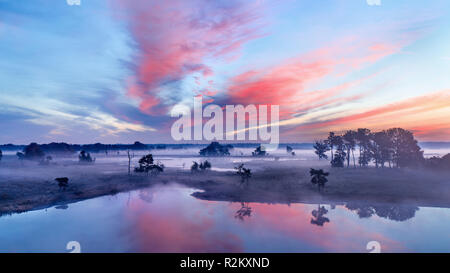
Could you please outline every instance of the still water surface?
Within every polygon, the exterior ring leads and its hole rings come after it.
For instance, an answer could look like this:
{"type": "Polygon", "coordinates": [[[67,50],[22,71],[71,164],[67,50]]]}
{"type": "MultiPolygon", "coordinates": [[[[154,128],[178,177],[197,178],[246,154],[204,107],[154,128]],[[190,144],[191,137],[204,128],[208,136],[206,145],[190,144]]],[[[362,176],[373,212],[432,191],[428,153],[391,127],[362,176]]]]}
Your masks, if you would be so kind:
{"type": "Polygon", "coordinates": [[[79,241],[82,252],[368,252],[365,247],[369,241],[379,241],[382,252],[450,252],[450,210],[446,208],[428,208],[424,207],[352,204],[272,204],[220,202],[200,200],[190,196],[195,190],[176,185],[150,187],[146,189],[97,198],[63,206],[0,217],[0,252],[68,252],[65,245],[70,241],[79,241]]]}

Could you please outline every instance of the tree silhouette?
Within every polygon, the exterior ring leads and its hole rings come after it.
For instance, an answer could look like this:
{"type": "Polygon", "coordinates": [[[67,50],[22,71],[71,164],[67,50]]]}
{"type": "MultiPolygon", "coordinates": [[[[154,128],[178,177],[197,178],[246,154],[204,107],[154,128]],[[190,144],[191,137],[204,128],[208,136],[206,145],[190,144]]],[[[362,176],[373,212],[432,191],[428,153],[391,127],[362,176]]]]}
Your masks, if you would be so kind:
{"type": "Polygon", "coordinates": [[[333,132],[330,132],[327,139],[322,142],[317,140],[314,146],[315,152],[320,158],[324,158],[324,154],[327,148],[331,150],[331,165],[334,167],[344,167],[346,160],[348,168],[350,164],[350,157],[353,156],[353,163],[356,167],[354,152],[356,145],[359,147],[359,156],[358,161],[360,167],[368,166],[372,161],[376,167],[384,167],[387,162],[390,167],[413,167],[423,165],[431,165],[435,163],[437,159],[427,160],[423,157],[423,152],[420,148],[412,133],[401,128],[392,128],[387,130],[372,133],[369,129],[360,128],[356,131],[348,130],[342,136],[337,135],[333,132]]]}
{"type": "Polygon", "coordinates": [[[25,147],[24,150],[24,159],[33,160],[38,160],[42,159],[45,155],[40,146],[36,143],[31,143],[25,147]]]}
{"type": "Polygon", "coordinates": [[[199,171],[199,164],[197,162],[193,161],[193,165],[191,167],[191,172],[195,172],[199,171]]]}
{"type": "Polygon", "coordinates": [[[207,161],[205,161],[199,165],[200,170],[205,171],[210,170],[211,168],[211,164],[210,162],[206,160],[207,161]]]}
{"type": "Polygon", "coordinates": [[[265,151],[265,147],[260,145],[260,146],[257,147],[253,153],[252,151],[252,155],[255,156],[265,156],[269,154],[265,151]]]}
{"type": "Polygon", "coordinates": [[[286,151],[289,155],[290,152],[292,155],[293,149],[291,146],[287,145],[286,147],[286,151]]]}
{"type": "Polygon", "coordinates": [[[405,130],[401,128],[392,128],[387,130],[387,134],[391,140],[392,146],[392,155],[394,163],[396,167],[401,167],[416,166],[423,162],[423,151],[421,151],[419,146],[413,135],[410,131],[405,130]]]}
{"type": "Polygon", "coordinates": [[[0,152],[0,162],[2,159],[3,155],[1,149],[0,152]]]}
{"type": "Polygon", "coordinates": [[[91,157],[90,153],[86,153],[86,151],[82,150],[79,155],[79,163],[92,163],[96,161],[91,157]]]}
{"type": "Polygon", "coordinates": [[[315,154],[317,154],[320,160],[321,159],[327,159],[328,157],[326,154],[326,152],[330,150],[330,148],[326,141],[316,141],[314,145],[313,146],[315,150],[315,154]]]}
{"type": "Polygon", "coordinates": [[[331,162],[332,167],[344,167],[344,164],[346,157],[345,147],[343,138],[340,136],[335,135],[333,138],[333,146],[337,147],[336,148],[336,150],[332,159],[331,162]]]}
{"type": "Polygon", "coordinates": [[[138,161],[139,165],[138,167],[135,167],[135,172],[141,173],[145,173],[148,175],[149,171],[152,175],[156,175],[164,171],[165,166],[159,162],[156,164],[154,164],[154,160],[152,154],[148,154],[144,156],[138,161]]]}
{"type": "Polygon", "coordinates": [[[334,132],[329,132],[329,136],[328,137],[325,141],[325,142],[328,146],[330,150],[331,154],[331,160],[332,162],[334,157],[334,153],[333,149],[336,143],[336,137],[334,132]]]}
{"type": "Polygon", "coordinates": [[[248,182],[251,177],[251,170],[244,167],[244,164],[241,164],[234,168],[238,171],[236,172],[241,178],[241,183],[248,183],[248,182]]]}
{"type": "Polygon", "coordinates": [[[212,143],[205,148],[200,150],[199,154],[202,156],[229,156],[230,154],[229,149],[234,147],[230,145],[222,145],[217,142],[210,142],[212,143]]]}
{"type": "Polygon", "coordinates": [[[357,132],[356,132],[352,130],[349,130],[345,132],[346,133],[342,136],[344,143],[344,145],[347,150],[346,154],[347,158],[347,167],[349,167],[350,163],[350,153],[354,154],[353,155],[353,162],[355,167],[356,165],[355,160],[354,153],[353,153],[356,146],[356,138],[357,132]]]}
{"type": "Polygon", "coordinates": [[[370,161],[371,155],[370,157],[370,152],[368,151],[368,147],[370,139],[370,130],[365,128],[358,128],[356,134],[356,140],[358,144],[359,148],[359,157],[358,162],[360,166],[367,166],[370,161]]]}
{"type": "Polygon", "coordinates": [[[318,170],[312,168],[310,169],[311,183],[312,183],[318,186],[318,189],[320,193],[321,189],[325,187],[325,183],[329,181],[328,180],[326,177],[330,174],[328,173],[323,171],[322,169],[318,170]]]}
{"type": "MultiPolygon", "coordinates": [[[[131,175],[131,162],[134,157],[135,157],[134,153],[130,154],[130,150],[128,148],[127,152],[128,164],[128,175],[131,175]]],[[[135,143],[136,145],[136,142],[135,143]]]]}
{"type": "Polygon", "coordinates": [[[191,167],[191,172],[197,172],[201,171],[203,172],[211,169],[212,166],[210,162],[206,160],[207,161],[201,162],[200,163],[200,164],[195,161],[193,161],[193,165],[191,167]]]}

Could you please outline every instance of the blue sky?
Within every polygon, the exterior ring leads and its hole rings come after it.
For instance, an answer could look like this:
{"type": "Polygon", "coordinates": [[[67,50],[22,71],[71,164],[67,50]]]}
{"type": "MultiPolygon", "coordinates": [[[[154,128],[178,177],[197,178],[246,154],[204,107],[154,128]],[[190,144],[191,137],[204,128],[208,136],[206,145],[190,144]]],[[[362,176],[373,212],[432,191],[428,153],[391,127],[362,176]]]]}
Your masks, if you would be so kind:
{"type": "Polygon", "coordinates": [[[70,6],[64,1],[14,1],[0,0],[0,122],[2,129],[0,143],[18,143],[62,141],[74,143],[120,143],[139,141],[149,143],[172,142],[169,129],[174,119],[168,115],[172,106],[179,103],[191,105],[193,96],[200,94],[218,104],[279,104],[282,114],[281,141],[304,142],[319,138],[329,130],[337,131],[365,126],[376,130],[397,126],[412,130],[420,140],[450,140],[450,123],[444,119],[450,114],[450,47],[450,3],[446,1],[396,1],[382,0],[381,6],[369,6],[364,0],[336,1],[168,1],[82,1],[80,6],[70,6]]]}

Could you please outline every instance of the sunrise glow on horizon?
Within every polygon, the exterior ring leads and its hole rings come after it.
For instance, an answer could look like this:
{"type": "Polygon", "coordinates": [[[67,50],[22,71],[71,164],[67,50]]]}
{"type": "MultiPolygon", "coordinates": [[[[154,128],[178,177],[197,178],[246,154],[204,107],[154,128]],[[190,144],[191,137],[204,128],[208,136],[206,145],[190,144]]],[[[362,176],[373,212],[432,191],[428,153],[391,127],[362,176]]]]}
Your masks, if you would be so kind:
{"type": "Polygon", "coordinates": [[[174,143],[169,130],[175,119],[169,115],[174,104],[192,106],[193,96],[203,95],[204,102],[220,105],[280,105],[280,142],[307,142],[322,138],[329,132],[363,127],[376,130],[400,127],[411,130],[419,141],[450,141],[450,19],[450,5],[448,1],[383,1],[380,6],[368,5],[365,0],[339,1],[214,1],[198,0],[190,1],[172,0],[163,2],[114,0],[82,1],[80,6],[70,5],[64,0],[50,1],[0,1],[0,125],[5,133],[0,135],[0,143],[26,144],[30,142],[111,143],[174,143]]]}

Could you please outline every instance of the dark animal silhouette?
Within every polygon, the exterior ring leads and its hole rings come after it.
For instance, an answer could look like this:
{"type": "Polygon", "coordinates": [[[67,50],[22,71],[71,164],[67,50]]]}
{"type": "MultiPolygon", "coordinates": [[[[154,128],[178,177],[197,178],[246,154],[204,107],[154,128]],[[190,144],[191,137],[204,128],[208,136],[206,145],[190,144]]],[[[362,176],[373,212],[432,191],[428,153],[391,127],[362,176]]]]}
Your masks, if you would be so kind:
{"type": "Polygon", "coordinates": [[[58,183],[58,185],[60,189],[64,189],[65,190],[68,185],[68,183],[69,179],[66,177],[62,177],[60,178],[55,178],[55,181],[59,182],[58,183]]]}

